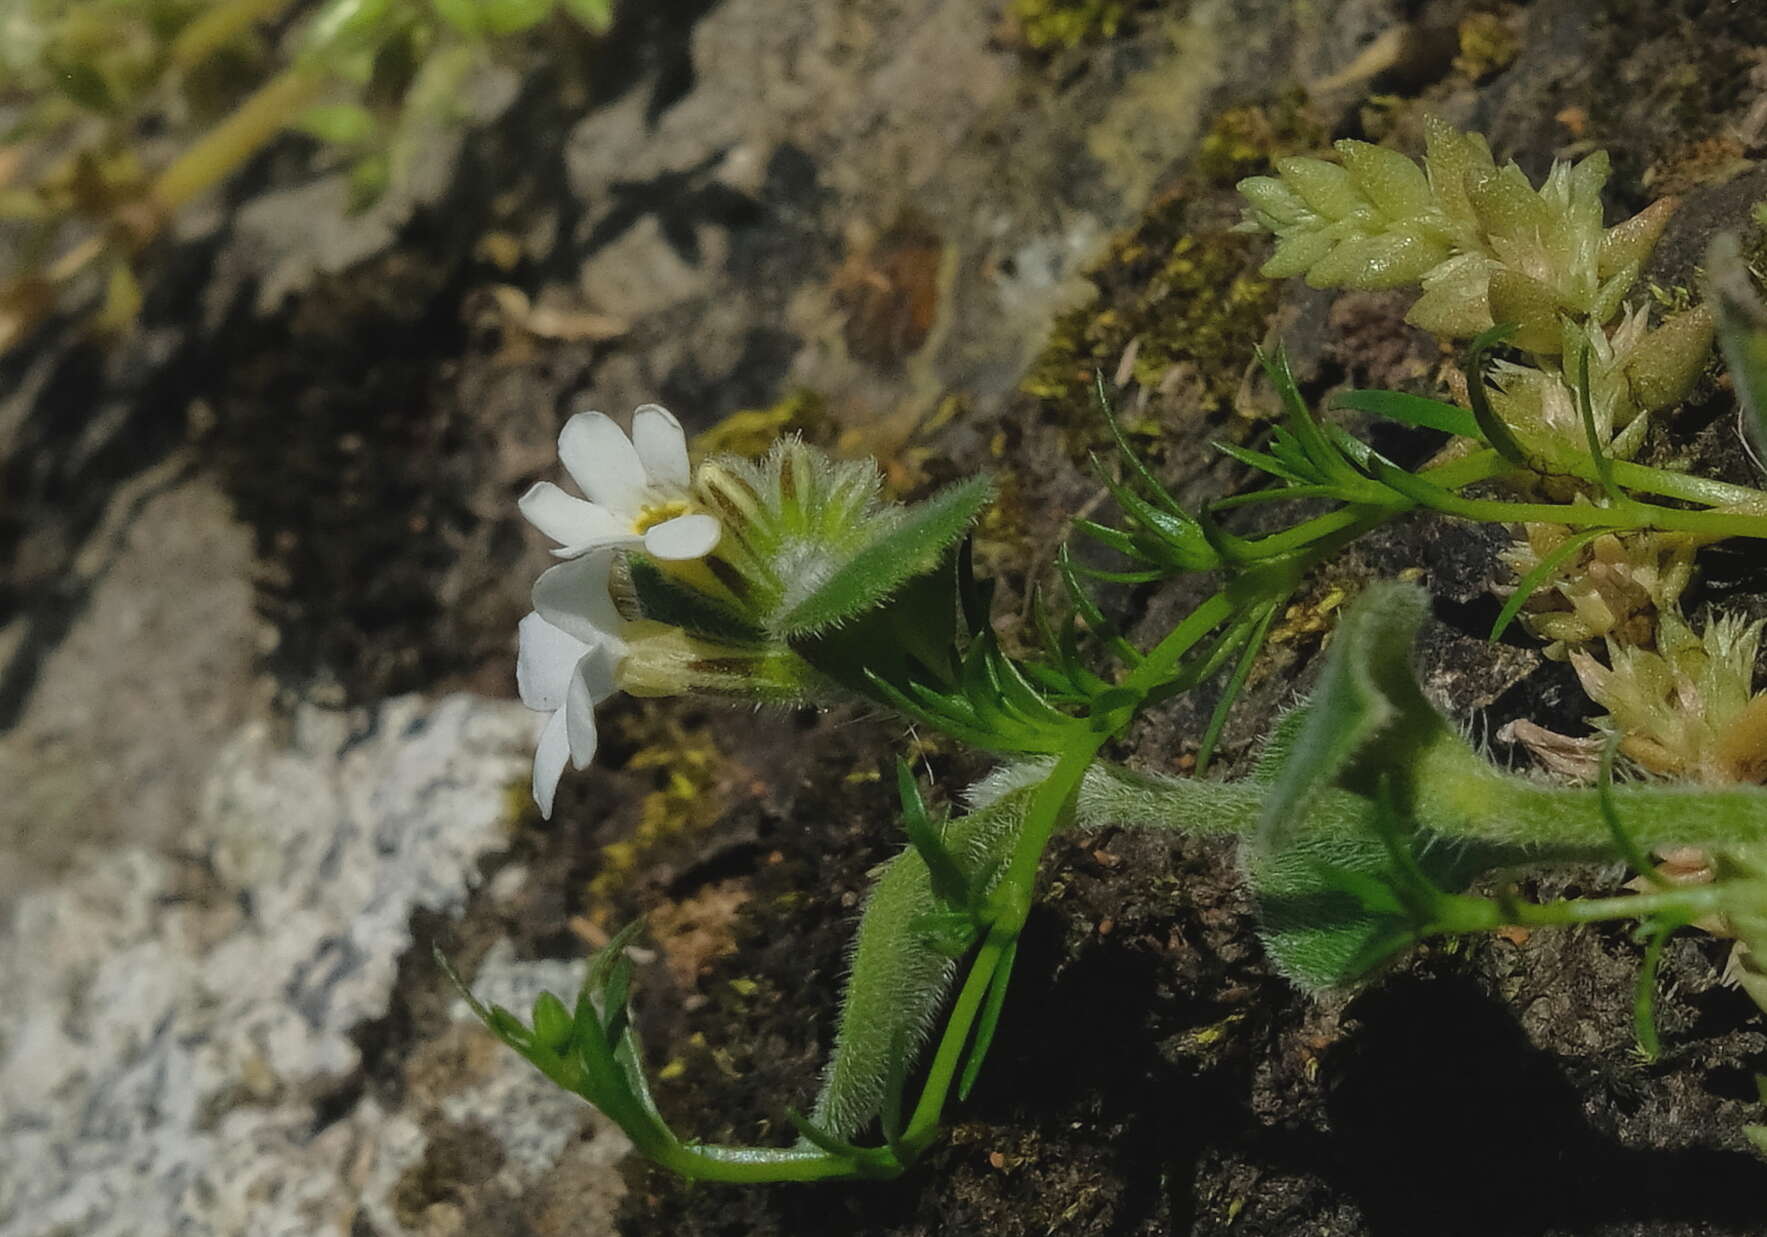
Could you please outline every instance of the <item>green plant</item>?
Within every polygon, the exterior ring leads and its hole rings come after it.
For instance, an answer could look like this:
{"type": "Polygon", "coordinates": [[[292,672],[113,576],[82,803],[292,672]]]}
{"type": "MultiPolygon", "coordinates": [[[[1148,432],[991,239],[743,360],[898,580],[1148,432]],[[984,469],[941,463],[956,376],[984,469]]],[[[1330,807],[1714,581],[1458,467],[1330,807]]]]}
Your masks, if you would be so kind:
{"type": "Polygon", "coordinates": [[[599,35],[612,25],[612,0],[327,0],[275,38],[269,32],[288,15],[289,0],[72,0],[8,0],[0,8],[0,102],[13,105],[15,118],[0,135],[0,222],[18,232],[22,266],[0,284],[0,351],[11,345],[46,313],[87,292],[102,297],[99,324],[121,327],[139,307],[138,260],[142,250],[184,206],[228,177],[290,127],[322,139],[349,161],[354,203],[366,207],[395,182],[436,126],[457,120],[459,89],[469,73],[511,39],[557,18],[599,35]],[[173,132],[176,154],[156,159],[141,136],[150,118],[173,132]]]}
{"type": "MultiPolygon", "coordinates": [[[[1755,628],[1714,616],[1698,638],[1673,609],[1692,559],[1658,557],[1652,595],[1641,566],[1623,578],[1660,608],[1648,633],[1610,624],[1608,667],[1577,648],[1578,669],[1609,713],[1594,786],[1557,785],[1492,768],[1422,696],[1409,657],[1428,599],[1409,585],[1373,585],[1342,619],[1310,698],[1275,723],[1251,776],[1229,783],[1202,777],[1225,717],[1275,619],[1312,570],[1376,526],[1408,512],[1560,530],[1504,606],[1499,632],[1575,557],[1604,538],[1767,539],[1767,493],[1629,460],[1632,424],[1682,398],[1703,364],[1712,320],[1700,310],[1652,330],[1620,303],[1661,221],[1599,232],[1599,161],[1556,170],[1538,194],[1513,168],[1495,169],[1482,142],[1434,130],[1429,176],[1395,153],[1349,144],[1342,165],[1285,160],[1281,179],[1246,182],[1255,224],[1278,230],[1277,273],[1376,287],[1421,280],[1445,334],[1473,334],[1462,371],[1467,406],[1391,391],[1351,391],[1336,404],[1450,437],[1437,461],[1410,471],[1312,411],[1279,350],[1261,359],[1285,412],[1264,448],[1221,447],[1272,484],[1192,511],[1178,504],[1103,407],[1119,452],[1095,462],[1121,517],[1075,527],[1127,561],[1108,571],[1060,554],[1066,614],[1034,606],[1040,650],[1008,657],[989,626],[989,585],[974,574],[964,534],[988,496],[985,481],[968,481],[908,508],[883,503],[871,466],[832,460],[789,439],[758,463],[713,457],[692,470],[673,419],[641,409],[630,446],[600,413],[567,424],[560,452],[588,499],[537,486],[523,506],[572,560],[543,575],[523,635],[523,698],[554,715],[536,761],[536,794],[547,807],[567,753],[581,765],[593,749],[593,705],[613,691],[711,691],[759,701],[859,695],[1003,760],[956,816],[934,818],[905,766],[898,771],[906,849],[879,870],[858,929],[833,1055],[792,1148],[718,1147],[680,1139],[651,1102],[628,1002],[624,935],[596,957],[574,1007],[543,996],[526,1023],[508,1010],[473,1007],[503,1041],[617,1121],[646,1155],[687,1177],[749,1182],[899,1174],[934,1141],[948,1104],[974,1085],[1001,1017],[1041,858],[1055,831],[1105,825],[1235,835],[1273,964],[1308,990],[1356,983],[1420,939],[1498,929],[1632,919],[1648,944],[1637,1004],[1640,1047],[1655,1053],[1653,968],[1671,931],[1721,921],[1754,953],[1767,939],[1767,794],[1729,778],[1668,784],[1613,776],[1616,756],[1656,750],[1752,771],[1756,748],[1715,756],[1717,725],[1751,714],[1755,628]],[[1113,765],[1102,754],[1144,711],[1219,674],[1228,679],[1192,777],[1152,777],[1113,765]],[[1088,591],[1088,579],[1144,585],[1205,572],[1218,586],[1150,649],[1132,644],[1088,591]],[[1649,885],[1640,895],[1530,903],[1514,891],[1517,870],[1581,861],[1628,863],[1649,885]],[[1231,530],[1236,508],[1301,501],[1327,509],[1257,537],[1231,530]],[[1648,852],[1667,847],[1715,856],[1712,881],[1678,885],[1657,872],[1648,852]],[[1494,376],[1486,360],[1509,337],[1524,345],[1494,376]]],[[[1759,392],[1767,317],[1733,267],[1721,268],[1717,302],[1740,389],[1759,392]]]]}

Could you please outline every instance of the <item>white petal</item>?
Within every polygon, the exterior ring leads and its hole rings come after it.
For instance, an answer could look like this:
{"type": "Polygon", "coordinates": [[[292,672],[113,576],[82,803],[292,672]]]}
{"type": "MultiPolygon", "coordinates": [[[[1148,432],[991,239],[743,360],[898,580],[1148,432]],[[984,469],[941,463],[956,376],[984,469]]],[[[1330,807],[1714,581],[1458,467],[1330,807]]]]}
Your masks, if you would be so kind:
{"type": "Polygon", "coordinates": [[[600,412],[589,411],[577,414],[568,421],[559,437],[559,455],[568,472],[589,499],[622,519],[635,516],[642,507],[647,484],[644,466],[635,447],[616,423],[600,412]]]}
{"type": "Polygon", "coordinates": [[[692,481],[685,434],[676,418],[660,405],[647,404],[637,408],[633,418],[632,441],[652,484],[686,490],[692,481]]]}
{"type": "Polygon", "coordinates": [[[577,665],[589,650],[589,646],[579,639],[553,625],[538,613],[530,613],[518,624],[519,642],[517,677],[520,696],[525,706],[538,711],[555,711],[563,706],[570,681],[577,665]]]}
{"type": "Polygon", "coordinates": [[[531,487],[517,502],[524,517],[545,535],[558,542],[573,555],[604,546],[634,543],[640,539],[630,531],[630,526],[600,506],[575,497],[550,482],[540,482],[531,487]]]}
{"type": "Polygon", "coordinates": [[[551,715],[540,734],[533,766],[532,793],[543,818],[550,819],[556,788],[561,777],[569,754],[565,713],[562,709],[551,715]]]}
{"type": "Polygon", "coordinates": [[[721,537],[721,525],[715,517],[704,514],[688,514],[659,523],[645,533],[643,541],[646,552],[657,559],[670,560],[689,560],[703,557],[716,547],[721,537]]]}
{"type": "Polygon", "coordinates": [[[586,685],[591,703],[598,705],[619,691],[618,668],[627,651],[625,644],[610,642],[592,647],[580,658],[574,668],[574,681],[579,679],[586,685]]]}
{"type": "MultiPolygon", "coordinates": [[[[579,673],[572,676],[564,714],[570,754],[573,766],[580,770],[592,762],[597,746],[597,735],[594,713],[594,691],[587,675],[579,673]]],[[[593,654],[582,659],[586,667],[594,658],[593,654]]]]}
{"type": "Polygon", "coordinates": [[[554,567],[543,573],[534,584],[532,599],[536,611],[549,623],[588,645],[610,643],[624,650],[620,634],[626,625],[614,605],[608,585],[612,554],[596,553],[554,567]]]}

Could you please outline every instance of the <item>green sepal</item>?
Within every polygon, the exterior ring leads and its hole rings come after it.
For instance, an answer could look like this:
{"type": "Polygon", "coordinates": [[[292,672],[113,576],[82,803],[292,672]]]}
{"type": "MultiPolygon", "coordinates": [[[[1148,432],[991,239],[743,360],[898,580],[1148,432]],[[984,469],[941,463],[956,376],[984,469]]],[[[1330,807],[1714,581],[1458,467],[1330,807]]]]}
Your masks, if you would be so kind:
{"type": "Polygon", "coordinates": [[[956,647],[961,615],[955,552],[949,552],[942,564],[905,582],[885,607],[863,613],[843,624],[822,631],[793,637],[788,640],[794,652],[829,679],[863,696],[896,708],[898,697],[923,684],[945,691],[958,685],[961,669],[956,647]],[[880,682],[888,686],[889,694],[881,694],[873,685],[880,682]]]}
{"type": "Polygon", "coordinates": [[[762,643],[766,641],[766,634],[728,606],[691,588],[658,567],[644,555],[630,552],[625,558],[642,617],[686,630],[689,634],[723,642],[762,643]]]}

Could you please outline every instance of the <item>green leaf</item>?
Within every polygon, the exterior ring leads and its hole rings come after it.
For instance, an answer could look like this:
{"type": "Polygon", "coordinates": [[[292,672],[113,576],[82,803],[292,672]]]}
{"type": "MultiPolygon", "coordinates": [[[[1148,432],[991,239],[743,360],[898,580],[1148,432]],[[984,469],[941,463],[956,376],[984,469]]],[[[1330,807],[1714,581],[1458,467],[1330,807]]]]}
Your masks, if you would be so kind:
{"type": "MultiPolygon", "coordinates": [[[[955,961],[939,951],[923,930],[928,917],[942,910],[925,863],[911,847],[883,866],[868,895],[857,932],[834,1047],[811,1117],[820,1130],[837,1139],[853,1138],[867,1122],[880,1115],[901,1054],[918,1052],[934,1025],[956,969],[955,961]]],[[[943,845],[965,870],[979,873],[997,870],[1022,825],[1033,786],[1016,790],[985,807],[947,821],[943,845]]]]}
{"type": "Polygon", "coordinates": [[[1656,1028],[1655,1009],[1657,982],[1663,950],[1670,935],[1680,925],[1674,921],[1640,925],[1647,936],[1646,950],[1640,970],[1634,995],[1634,1034],[1639,1053],[1647,1063],[1653,1063],[1661,1057],[1661,1044],[1656,1028]]]}
{"type": "Polygon", "coordinates": [[[322,141],[338,145],[356,145],[367,141],[374,135],[376,124],[373,114],[366,108],[356,104],[338,103],[314,106],[301,113],[293,123],[294,127],[322,141]]]}
{"type": "Polygon", "coordinates": [[[1275,616],[1287,603],[1288,595],[1284,594],[1270,600],[1254,617],[1238,662],[1211,714],[1198,749],[1195,771],[1197,777],[1205,775],[1212,760],[1214,752],[1233,705],[1241,693],[1264,643],[1275,616]]]}
{"type": "Polygon", "coordinates": [[[475,0],[431,0],[432,7],[440,18],[459,33],[475,38],[483,32],[484,26],[482,6],[475,0]]]}
{"type": "Polygon", "coordinates": [[[1503,606],[1488,637],[1490,641],[1498,640],[1529,599],[1557,570],[1568,559],[1592,541],[1609,531],[1597,528],[1569,536],[1545,555],[1520,581],[1503,606]]]}
{"type": "Polygon", "coordinates": [[[990,980],[958,1086],[958,1096],[961,1101],[967,1099],[978,1077],[996,1032],[1010,982],[1018,946],[1016,936],[1006,947],[990,980]]]}
{"type": "Polygon", "coordinates": [[[1758,1152],[1767,1155],[1767,1126],[1756,1124],[1743,1126],[1743,1132],[1758,1152]]]}
{"type": "Polygon", "coordinates": [[[532,28],[550,16],[554,6],[554,0],[480,0],[484,30],[494,36],[506,36],[532,28]]]}
{"type": "Polygon", "coordinates": [[[1522,467],[1529,466],[1526,454],[1508,427],[1494,411],[1485,385],[1484,368],[1485,357],[1490,350],[1516,332],[1515,323],[1503,323],[1489,329],[1474,339],[1465,353],[1462,364],[1473,415],[1480,431],[1479,436],[1509,462],[1522,467]]]}
{"type": "Polygon", "coordinates": [[[788,637],[810,635],[845,622],[878,607],[909,579],[937,568],[948,549],[963,535],[992,495],[991,483],[985,476],[978,476],[956,484],[911,507],[850,558],[825,581],[775,623],[776,631],[788,637]]]}
{"type": "Polygon", "coordinates": [[[1304,816],[1309,801],[1321,790],[1337,782],[1351,762],[1382,741],[1395,749],[1389,756],[1400,756],[1405,748],[1419,746],[1446,731],[1444,722],[1420,692],[1411,670],[1411,646],[1428,610],[1428,595],[1414,586],[1384,582],[1368,589],[1346,613],[1335,634],[1319,680],[1305,708],[1305,715],[1271,787],[1253,844],[1258,849],[1279,849],[1304,816]]]}
{"type": "Polygon", "coordinates": [[[1767,456],[1767,310],[1745,264],[1736,235],[1727,233],[1716,237],[1709,248],[1705,264],[1709,298],[1717,307],[1718,338],[1726,364],[1732,375],[1748,436],[1758,455],[1767,456]]]}
{"type": "Polygon", "coordinates": [[[1247,874],[1255,894],[1258,934],[1278,971],[1310,992],[1338,987],[1363,979],[1427,935],[1428,914],[1417,909],[1419,876],[1441,897],[1464,890],[1478,875],[1525,857],[1520,851],[1485,845],[1463,846],[1422,830],[1404,831],[1400,840],[1408,852],[1400,862],[1382,835],[1381,808],[1374,800],[1357,796],[1335,796],[1313,808],[1306,823],[1280,852],[1247,852],[1247,874]]]}
{"type": "MultiPolygon", "coordinates": [[[[1286,409],[1286,427],[1313,470],[1308,479],[1354,485],[1364,480],[1344,458],[1306,404],[1291,371],[1285,350],[1279,345],[1269,353],[1259,349],[1257,357],[1267,376],[1276,389],[1286,409]]],[[[1276,453],[1279,457],[1284,454],[1279,445],[1276,453]]]]}
{"type": "Polygon", "coordinates": [[[307,24],[301,35],[301,56],[331,66],[339,59],[352,53],[370,51],[379,47],[405,18],[404,6],[395,5],[394,0],[327,0],[307,24]]]}
{"type": "Polygon", "coordinates": [[[1594,347],[1586,342],[1580,351],[1576,394],[1587,447],[1593,462],[1599,483],[1610,504],[1616,507],[1627,507],[1631,502],[1614,480],[1612,463],[1608,456],[1594,417],[1590,370],[1590,357],[1594,347]]]}
{"type": "Polygon", "coordinates": [[[1264,472],[1298,486],[1307,484],[1312,478],[1306,477],[1273,455],[1215,440],[1212,445],[1220,452],[1251,468],[1264,472]]]}
{"type": "Polygon", "coordinates": [[[1373,414],[1403,424],[1452,434],[1481,441],[1483,436],[1472,413],[1455,405],[1419,396],[1384,390],[1355,390],[1339,394],[1332,402],[1334,407],[1373,414]]]}
{"type": "Polygon", "coordinates": [[[570,1042],[573,1032],[573,1021],[571,1013],[557,996],[549,992],[543,992],[535,999],[531,1019],[536,1044],[550,1051],[559,1052],[570,1042]]]}
{"type": "Polygon", "coordinates": [[[392,182],[392,164],[385,152],[372,152],[355,161],[350,167],[348,179],[349,193],[349,211],[359,213],[370,208],[384,196],[392,182]]]}
{"type": "Polygon", "coordinates": [[[932,889],[939,901],[953,908],[967,909],[970,900],[967,878],[944,844],[941,830],[929,816],[912,771],[905,761],[897,760],[897,781],[905,830],[911,843],[928,868],[932,889]]]}

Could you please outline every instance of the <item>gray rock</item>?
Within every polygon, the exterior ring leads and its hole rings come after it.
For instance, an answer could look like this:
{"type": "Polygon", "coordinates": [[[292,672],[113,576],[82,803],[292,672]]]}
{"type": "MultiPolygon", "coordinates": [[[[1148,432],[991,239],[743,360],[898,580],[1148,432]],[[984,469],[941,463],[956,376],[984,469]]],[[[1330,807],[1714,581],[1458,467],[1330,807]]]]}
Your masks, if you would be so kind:
{"type": "MultiPolygon", "coordinates": [[[[315,1103],[346,1085],[362,1065],[351,1029],[386,1013],[414,911],[458,912],[478,880],[479,861],[505,846],[512,788],[524,781],[534,719],[518,706],[456,695],[436,705],[406,697],[359,715],[302,711],[289,743],[277,743],[267,722],[251,724],[218,754],[197,817],[175,852],[123,845],[58,884],[27,892],[16,907],[0,950],[0,1169],[0,1236],[238,1233],[262,1237],[346,1231],[361,1213],[382,1233],[408,1232],[391,1197],[405,1173],[423,1156],[433,1122],[476,1123],[505,1144],[500,1174],[514,1191],[545,1173],[577,1135],[589,1109],[543,1085],[514,1054],[487,1050],[476,1027],[458,1027],[480,1064],[395,1114],[368,1098],[323,1123],[315,1103]]],[[[483,981],[498,999],[530,998],[537,984],[569,990],[573,975],[560,963],[520,964],[494,953],[483,981]]],[[[616,1135],[594,1140],[609,1161],[624,1151],[616,1135]]]]}

